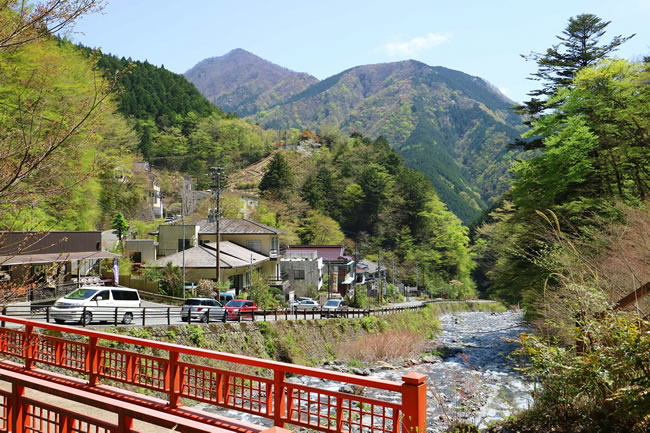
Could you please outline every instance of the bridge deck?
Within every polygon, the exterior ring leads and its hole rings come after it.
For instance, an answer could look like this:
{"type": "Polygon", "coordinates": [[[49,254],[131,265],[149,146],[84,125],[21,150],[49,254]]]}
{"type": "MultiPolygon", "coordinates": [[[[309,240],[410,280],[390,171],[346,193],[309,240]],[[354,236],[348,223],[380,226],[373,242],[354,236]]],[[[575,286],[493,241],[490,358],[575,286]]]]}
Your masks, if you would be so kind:
{"type": "MultiPolygon", "coordinates": [[[[105,385],[101,385],[92,387],[77,379],[38,369],[26,371],[18,364],[8,361],[0,361],[0,380],[10,383],[13,389],[22,387],[48,395],[94,407],[114,415],[107,418],[105,413],[100,419],[94,419],[101,423],[112,424],[119,431],[119,418],[124,417],[161,427],[167,430],[156,429],[151,431],[167,431],[171,430],[192,433],[208,432],[221,433],[259,433],[267,429],[266,427],[224,417],[185,407],[170,409],[165,401],[105,385]]],[[[44,408],[53,413],[65,412],[68,417],[81,420],[90,416],[71,410],[68,405],[65,409],[32,396],[24,398],[35,406],[44,408]]],[[[5,406],[13,397],[10,390],[1,390],[0,395],[5,396],[5,406]]],[[[6,417],[2,424],[7,425],[6,417]]],[[[43,427],[42,431],[49,431],[43,427]]]]}

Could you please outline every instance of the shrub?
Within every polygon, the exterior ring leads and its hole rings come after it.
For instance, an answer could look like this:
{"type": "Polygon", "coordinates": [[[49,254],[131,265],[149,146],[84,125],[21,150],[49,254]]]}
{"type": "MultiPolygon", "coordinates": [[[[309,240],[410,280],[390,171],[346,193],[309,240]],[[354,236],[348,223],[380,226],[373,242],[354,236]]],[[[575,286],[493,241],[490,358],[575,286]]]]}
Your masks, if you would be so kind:
{"type": "Polygon", "coordinates": [[[201,297],[214,298],[217,296],[216,286],[214,282],[210,280],[202,279],[198,283],[196,290],[197,296],[201,297]]]}
{"type": "Polygon", "coordinates": [[[529,416],[554,422],[577,425],[576,430],[595,432],[647,432],[650,428],[650,337],[648,330],[650,322],[637,319],[630,321],[625,313],[607,313],[598,320],[591,320],[576,329],[576,339],[582,343],[583,350],[578,352],[574,346],[555,346],[551,340],[524,334],[521,339],[522,346],[518,353],[528,358],[530,363],[523,370],[539,384],[535,392],[535,407],[529,416]]]}
{"type": "Polygon", "coordinates": [[[381,333],[367,335],[358,339],[346,342],[340,345],[337,351],[337,358],[345,360],[355,360],[367,362],[372,362],[380,360],[388,360],[416,356],[424,350],[425,340],[424,336],[415,332],[404,330],[395,330],[381,333]]]}

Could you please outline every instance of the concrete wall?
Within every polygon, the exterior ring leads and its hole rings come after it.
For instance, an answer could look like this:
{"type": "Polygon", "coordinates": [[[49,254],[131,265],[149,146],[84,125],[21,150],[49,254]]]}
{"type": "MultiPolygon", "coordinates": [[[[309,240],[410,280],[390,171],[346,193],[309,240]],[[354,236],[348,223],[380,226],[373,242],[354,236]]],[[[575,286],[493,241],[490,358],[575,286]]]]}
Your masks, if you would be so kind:
{"type": "Polygon", "coordinates": [[[282,272],[288,274],[288,279],[290,283],[290,290],[294,290],[296,292],[296,296],[302,296],[306,293],[308,288],[313,287],[320,291],[322,286],[323,266],[322,258],[314,259],[301,259],[296,258],[292,259],[281,259],[282,272]],[[304,279],[296,279],[296,271],[304,271],[304,279]]]}
{"type": "Polygon", "coordinates": [[[156,260],[156,252],[155,241],[151,239],[127,239],[125,243],[125,254],[129,256],[133,256],[133,253],[140,252],[141,256],[142,263],[150,263],[156,260]]]}
{"type": "Polygon", "coordinates": [[[158,256],[167,256],[179,252],[178,241],[183,239],[183,227],[185,227],[185,237],[190,243],[189,248],[197,246],[199,237],[198,234],[199,227],[195,225],[190,225],[186,224],[185,226],[181,225],[163,225],[159,226],[159,237],[158,256]]]}

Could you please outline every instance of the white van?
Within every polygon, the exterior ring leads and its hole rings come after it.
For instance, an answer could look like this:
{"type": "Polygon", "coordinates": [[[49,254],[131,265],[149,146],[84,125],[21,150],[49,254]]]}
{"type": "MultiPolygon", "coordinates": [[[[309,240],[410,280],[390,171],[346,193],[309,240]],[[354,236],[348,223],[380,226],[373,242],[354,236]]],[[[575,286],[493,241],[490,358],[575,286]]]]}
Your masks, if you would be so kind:
{"type": "Polygon", "coordinates": [[[124,324],[131,323],[136,313],[140,312],[141,300],[137,289],[112,287],[90,286],[83,286],[56,301],[50,310],[50,314],[56,323],[62,324],[66,321],[74,321],[89,324],[93,321],[116,321],[120,321],[124,324]]]}

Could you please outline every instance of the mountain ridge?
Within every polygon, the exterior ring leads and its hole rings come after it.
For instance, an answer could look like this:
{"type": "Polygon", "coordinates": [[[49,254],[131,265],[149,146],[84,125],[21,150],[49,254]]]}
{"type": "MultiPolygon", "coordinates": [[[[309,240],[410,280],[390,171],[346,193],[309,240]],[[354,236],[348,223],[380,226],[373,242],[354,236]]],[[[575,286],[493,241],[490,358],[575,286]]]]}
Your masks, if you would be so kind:
{"type": "MultiPolygon", "coordinates": [[[[242,115],[265,127],[278,129],[293,128],[318,130],[323,125],[333,125],[348,133],[357,132],[373,137],[384,136],[405,159],[407,165],[424,173],[432,182],[438,193],[451,210],[468,224],[506,190],[509,184],[508,169],[517,152],[507,149],[507,144],[514,141],[522,132],[521,119],[509,109],[514,103],[494,86],[482,78],[440,66],[430,66],[422,62],[411,60],[355,66],[319,81],[317,80],[285,97],[269,101],[252,96],[242,115]]],[[[258,93],[266,94],[270,88],[258,93]]]]}

